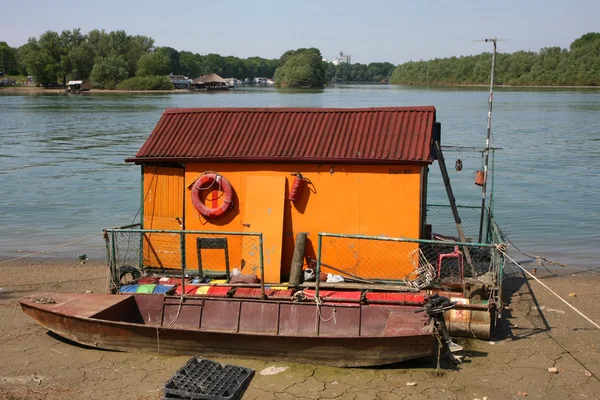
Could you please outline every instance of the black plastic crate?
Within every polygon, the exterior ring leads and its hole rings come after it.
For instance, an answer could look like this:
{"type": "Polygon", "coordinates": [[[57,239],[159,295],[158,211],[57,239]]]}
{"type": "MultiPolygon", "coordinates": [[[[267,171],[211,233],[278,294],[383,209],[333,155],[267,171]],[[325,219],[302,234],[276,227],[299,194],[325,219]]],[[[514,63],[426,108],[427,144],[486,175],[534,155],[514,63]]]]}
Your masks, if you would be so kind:
{"type": "Polygon", "coordinates": [[[227,364],[222,364],[209,360],[196,357],[193,357],[165,383],[164,387],[165,399],[190,399],[229,400],[240,399],[246,390],[254,375],[255,371],[251,369],[227,364]]]}

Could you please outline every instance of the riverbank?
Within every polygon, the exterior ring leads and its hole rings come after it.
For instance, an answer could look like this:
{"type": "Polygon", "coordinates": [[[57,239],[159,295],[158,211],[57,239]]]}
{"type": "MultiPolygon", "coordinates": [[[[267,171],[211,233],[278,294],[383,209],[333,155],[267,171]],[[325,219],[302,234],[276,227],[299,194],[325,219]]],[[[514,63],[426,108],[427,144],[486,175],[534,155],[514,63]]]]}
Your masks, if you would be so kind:
{"type": "MultiPolygon", "coordinates": [[[[581,86],[565,85],[561,86],[545,85],[520,85],[498,84],[494,84],[494,88],[505,88],[524,89],[528,88],[533,89],[583,89],[600,90],[600,86],[581,86]]],[[[402,83],[390,83],[390,85],[395,86],[425,87],[438,88],[489,88],[490,84],[460,84],[456,83],[452,84],[444,84],[442,83],[430,85],[402,83]]]]}
{"type": "MultiPolygon", "coordinates": [[[[448,370],[436,373],[434,360],[421,360],[375,369],[349,369],[247,360],[222,359],[218,361],[254,368],[257,373],[246,393],[244,399],[424,399],[517,399],[521,398],[592,399],[600,399],[600,349],[599,332],[535,282],[513,270],[507,272],[504,288],[505,301],[509,304],[496,336],[490,341],[460,340],[469,355],[458,371],[448,370]],[[275,375],[261,375],[260,371],[274,365],[288,369],[275,375]],[[559,374],[549,374],[548,367],[556,367],[559,374]],[[417,386],[407,386],[407,382],[415,382],[417,386]]],[[[21,311],[18,299],[38,291],[83,292],[90,290],[97,293],[106,290],[107,270],[102,262],[86,262],[82,265],[80,260],[25,259],[0,265],[3,278],[0,291],[0,316],[3,328],[0,332],[0,358],[11,361],[0,364],[0,399],[53,399],[76,398],[103,399],[160,399],[162,385],[190,358],[151,354],[119,353],[86,348],[66,342],[50,334],[21,311]]],[[[576,273],[572,270],[561,269],[551,276],[544,268],[538,268],[537,276],[575,306],[597,321],[598,286],[600,277],[597,273],[576,273]]]]}
{"type": "MultiPolygon", "coordinates": [[[[47,88],[31,86],[11,86],[7,87],[0,87],[0,94],[4,93],[19,94],[52,94],[61,93],[66,94],[65,89],[57,88],[47,88]]],[[[94,89],[80,94],[86,95],[102,93],[174,93],[192,93],[186,89],[158,90],[122,90],[116,89],[112,90],[100,89],[94,89]]]]}
{"type": "MultiPolygon", "coordinates": [[[[331,87],[337,87],[345,85],[350,86],[356,85],[385,86],[407,86],[417,88],[421,87],[435,89],[470,88],[489,88],[489,84],[455,84],[425,85],[366,83],[353,82],[339,83],[340,82],[317,89],[322,90],[331,87]]],[[[65,89],[53,88],[47,88],[31,86],[14,86],[9,87],[0,87],[0,94],[66,94],[65,89]]],[[[184,89],[160,90],[125,90],[115,89],[111,90],[103,89],[93,89],[88,92],[81,93],[84,95],[121,93],[136,94],[159,93],[168,94],[180,94],[199,93],[184,89]]],[[[600,86],[546,86],[524,85],[495,85],[495,89],[529,89],[533,90],[540,89],[562,89],[566,90],[571,89],[579,89],[596,91],[600,90],[600,86]]],[[[299,91],[306,90],[316,90],[307,88],[291,88],[299,91]]],[[[283,88],[282,86],[281,90],[290,90],[290,88],[283,88]]]]}

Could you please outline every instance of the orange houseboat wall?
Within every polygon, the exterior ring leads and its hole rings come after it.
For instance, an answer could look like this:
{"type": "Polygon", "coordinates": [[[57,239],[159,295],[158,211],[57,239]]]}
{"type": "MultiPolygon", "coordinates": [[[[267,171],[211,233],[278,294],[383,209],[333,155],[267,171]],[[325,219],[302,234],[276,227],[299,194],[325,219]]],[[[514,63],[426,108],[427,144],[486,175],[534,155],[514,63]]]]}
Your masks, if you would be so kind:
{"type": "MultiPolygon", "coordinates": [[[[295,233],[308,232],[307,256],[316,259],[318,232],[396,237],[419,238],[421,230],[422,175],[427,168],[420,165],[350,165],[194,163],[185,165],[185,169],[144,166],[144,229],[176,229],[239,232],[264,232],[265,282],[277,283],[288,279],[295,242],[295,233]],[[233,208],[217,219],[207,220],[198,213],[192,203],[190,185],[199,174],[206,171],[214,171],[224,176],[235,190],[233,208]],[[296,170],[312,183],[305,187],[299,200],[292,202],[287,198],[296,170]],[[183,215],[182,227],[175,218],[183,215]]],[[[383,242],[330,238],[324,238],[322,261],[365,278],[402,279],[414,269],[406,254],[401,256],[395,251],[409,252],[418,246],[412,244],[390,245],[383,242]]],[[[178,235],[155,234],[144,241],[144,261],[146,265],[180,269],[178,235]]],[[[259,261],[254,238],[228,237],[230,269],[245,265],[243,272],[257,272],[259,261]]],[[[203,270],[224,271],[224,252],[211,251],[210,258],[205,256],[203,250],[203,270]]],[[[186,245],[186,265],[188,269],[199,269],[195,237],[188,235],[186,245]]],[[[220,205],[221,199],[212,199],[219,192],[206,190],[206,204],[210,206],[220,205]]]]}

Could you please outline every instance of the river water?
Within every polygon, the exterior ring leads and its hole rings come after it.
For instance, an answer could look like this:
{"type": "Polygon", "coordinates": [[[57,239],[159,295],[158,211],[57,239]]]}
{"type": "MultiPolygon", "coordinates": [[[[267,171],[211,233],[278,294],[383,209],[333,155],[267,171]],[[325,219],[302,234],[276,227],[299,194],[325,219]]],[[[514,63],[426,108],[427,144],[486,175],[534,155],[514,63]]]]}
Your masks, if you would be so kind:
{"type": "MultiPolygon", "coordinates": [[[[99,232],[102,228],[130,224],[138,211],[140,192],[140,167],[123,163],[125,157],[133,157],[167,107],[360,107],[434,105],[442,128],[443,145],[483,147],[485,143],[488,93],[485,88],[421,88],[381,85],[341,85],[318,91],[280,91],[270,88],[248,88],[222,93],[167,94],[19,95],[0,94],[0,257],[13,257],[46,249],[99,232]]],[[[502,89],[495,92],[493,122],[493,146],[503,148],[495,153],[494,209],[498,223],[512,241],[524,250],[572,264],[595,267],[600,241],[600,90],[512,90],[502,89]]],[[[445,154],[458,204],[480,205],[481,189],[473,184],[473,173],[481,167],[481,153],[448,149],[445,154]],[[463,171],[456,172],[453,165],[459,157],[463,162],[463,171]]],[[[98,237],[75,246],[53,250],[50,254],[73,257],[80,251],[98,257],[102,256],[102,242],[98,237]]],[[[438,168],[434,163],[430,173],[429,202],[447,203],[438,168]]]]}

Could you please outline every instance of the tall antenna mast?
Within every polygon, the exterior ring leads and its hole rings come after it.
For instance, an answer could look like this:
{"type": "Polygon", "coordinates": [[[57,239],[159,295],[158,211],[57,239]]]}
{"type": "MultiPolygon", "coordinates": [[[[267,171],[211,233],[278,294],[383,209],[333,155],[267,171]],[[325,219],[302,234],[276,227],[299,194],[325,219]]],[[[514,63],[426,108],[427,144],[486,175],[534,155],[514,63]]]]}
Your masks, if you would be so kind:
{"type": "Polygon", "coordinates": [[[488,171],[489,153],[490,149],[491,129],[492,116],[493,94],[496,52],[498,38],[493,38],[489,39],[483,39],[484,42],[493,42],[492,65],[491,70],[490,91],[488,103],[489,103],[487,125],[487,132],[486,145],[484,155],[484,177],[482,187],[482,196],[481,211],[479,233],[478,239],[480,244],[482,241],[482,237],[485,211],[486,195],[488,171]]]}

